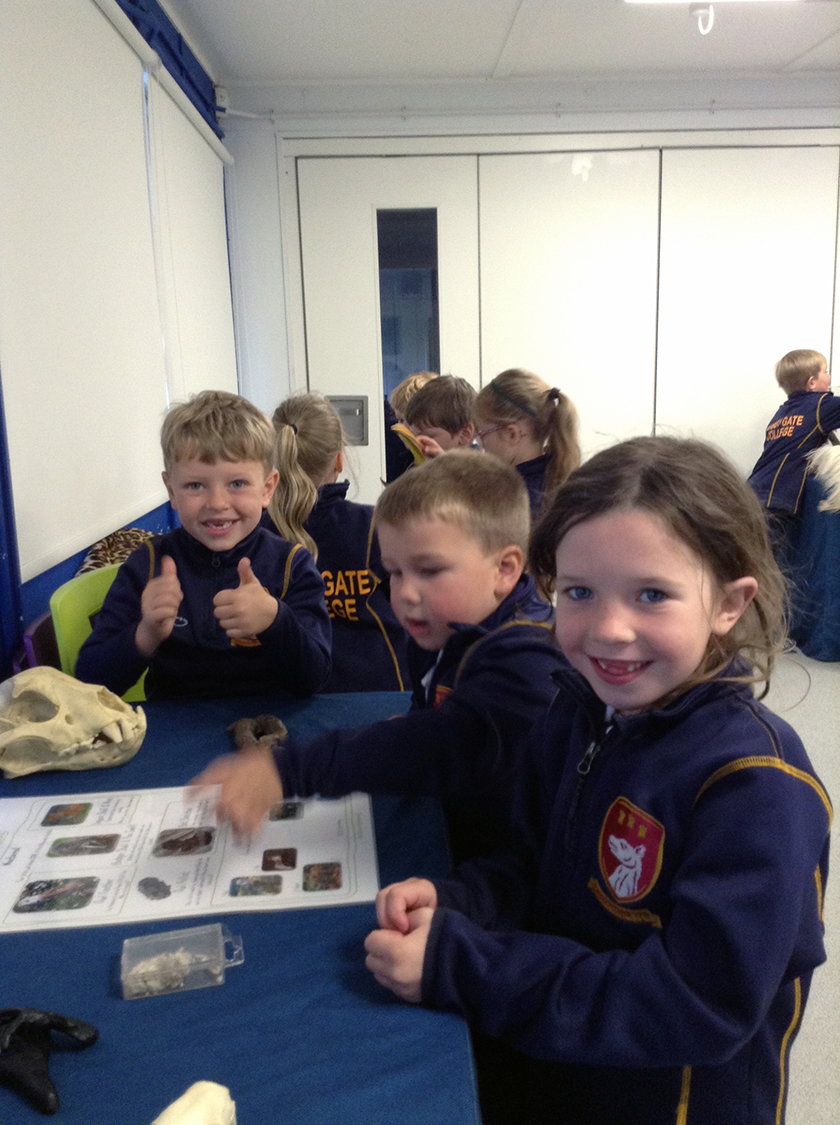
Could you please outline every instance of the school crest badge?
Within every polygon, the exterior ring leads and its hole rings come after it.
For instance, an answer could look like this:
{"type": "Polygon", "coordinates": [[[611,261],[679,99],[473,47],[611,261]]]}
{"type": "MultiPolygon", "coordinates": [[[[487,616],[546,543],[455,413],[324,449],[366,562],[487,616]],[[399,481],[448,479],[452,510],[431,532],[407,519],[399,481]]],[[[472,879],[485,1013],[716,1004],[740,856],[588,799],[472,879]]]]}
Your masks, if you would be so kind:
{"type": "Polygon", "coordinates": [[[439,708],[445,700],[452,692],[452,688],[438,684],[436,687],[433,705],[433,709],[439,708]]]}
{"type": "Polygon", "coordinates": [[[611,806],[604,820],[599,840],[599,864],[604,881],[614,899],[621,903],[635,902],[648,894],[656,882],[661,868],[665,831],[661,823],[625,798],[620,796],[611,806]]]}

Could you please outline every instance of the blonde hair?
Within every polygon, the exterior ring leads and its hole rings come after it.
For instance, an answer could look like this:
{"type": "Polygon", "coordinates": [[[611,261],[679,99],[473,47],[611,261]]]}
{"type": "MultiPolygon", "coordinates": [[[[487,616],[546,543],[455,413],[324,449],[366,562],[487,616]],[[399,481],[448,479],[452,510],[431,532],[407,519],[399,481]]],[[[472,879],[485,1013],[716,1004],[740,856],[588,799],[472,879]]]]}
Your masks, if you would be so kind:
{"type": "Polygon", "coordinates": [[[210,465],[218,461],[256,461],[262,463],[267,477],[274,467],[274,430],[268,417],[243,397],[224,391],[205,391],[191,397],[188,401],[172,405],[164,418],[161,430],[161,444],[165,470],[170,473],[176,461],[187,458],[195,458],[210,465]]]}
{"type": "Polygon", "coordinates": [[[752,667],[752,673],[728,677],[736,682],[765,683],[765,695],[774,663],[786,637],[785,583],[771,551],[765,516],[755,494],[728,459],[714,447],[702,441],[661,436],[633,438],[594,455],[562,484],[533,532],[530,561],[535,574],[554,583],[557,549],[567,532],[584,521],[618,510],[638,510],[655,515],[708,567],[719,588],[746,575],[756,578],[759,590],[733,628],[723,636],[711,634],[703,660],[689,679],[660,704],[674,698],[695,684],[716,678],[739,653],[752,667]]]}
{"type": "Polygon", "coordinates": [[[390,394],[389,399],[391,407],[398,416],[405,417],[406,408],[413,395],[430,381],[439,377],[438,373],[423,371],[411,374],[401,381],[390,394]]]}
{"type": "Polygon", "coordinates": [[[580,463],[577,412],[571,400],[557,388],[553,388],[538,375],[523,369],[509,369],[499,374],[479,392],[475,405],[476,417],[493,424],[519,423],[530,431],[536,441],[542,444],[548,459],[545,483],[546,495],[561,484],[580,463]]]}
{"type": "Polygon", "coordinates": [[[775,377],[779,386],[789,395],[797,391],[806,390],[810,379],[818,376],[823,365],[827,363],[825,356],[821,353],[812,349],[797,349],[785,354],[775,365],[775,377]]]}
{"type": "Polygon", "coordinates": [[[269,503],[269,514],[283,537],[292,542],[302,543],[317,560],[317,545],[303,526],[317,500],[317,488],[324,482],[335,462],[336,456],[343,451],[347,440],[339,417],[333,406],[322,396],[314,394],[299,394],[286,400],[278,406],[272,417],[276,432],[275,457],[281,479],[269,503]]]}
{"type": "Polygon", "coordinates": [[[374,510],[374,525],[386,524],[399,528],[414,519],[437,519],[454,525],[480,545],[483,551],[489,554],[513,544],[527,551],[530,522],[530,512],[527,490],[520,475],[514,468],[495,458],[483,457],[470,450],[463,449],[448,452],[413,468],[388,485],[380,495],[374,510]]]}

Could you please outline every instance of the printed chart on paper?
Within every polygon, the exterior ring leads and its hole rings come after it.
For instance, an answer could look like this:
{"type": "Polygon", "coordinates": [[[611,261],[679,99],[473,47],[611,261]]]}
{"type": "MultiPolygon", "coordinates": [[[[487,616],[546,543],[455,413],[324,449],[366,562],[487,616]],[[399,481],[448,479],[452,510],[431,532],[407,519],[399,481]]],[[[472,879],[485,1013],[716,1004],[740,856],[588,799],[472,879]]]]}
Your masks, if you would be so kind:
{"type": "Polygon", "coordinates": [[[287,800],[272,807],[259,833],[246,840],[237,840],[228,822],[217,822],[215,789],[202,790],[197,797],[182,787],[61,796],[0,799],[0,932],[52,929],[195,916],[215,913],[321,906],[372,901],[379,887],[370,798],[359,793],[337,800],[287,800]]]}

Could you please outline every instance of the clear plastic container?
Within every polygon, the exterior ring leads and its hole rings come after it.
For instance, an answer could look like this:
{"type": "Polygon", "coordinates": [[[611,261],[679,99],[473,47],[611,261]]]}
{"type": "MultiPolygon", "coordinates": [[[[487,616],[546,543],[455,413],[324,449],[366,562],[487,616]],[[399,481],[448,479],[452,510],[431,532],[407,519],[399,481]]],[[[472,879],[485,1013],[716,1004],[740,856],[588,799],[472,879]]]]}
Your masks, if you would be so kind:
{"type": "Polygon", "coordinates": [[[200,926],[124,939],[121,960],[121,978],[124,999],[136,999],[224,984],[226,968],[241,964],[244,960],[242,940],[220,923],[200,926]]]}

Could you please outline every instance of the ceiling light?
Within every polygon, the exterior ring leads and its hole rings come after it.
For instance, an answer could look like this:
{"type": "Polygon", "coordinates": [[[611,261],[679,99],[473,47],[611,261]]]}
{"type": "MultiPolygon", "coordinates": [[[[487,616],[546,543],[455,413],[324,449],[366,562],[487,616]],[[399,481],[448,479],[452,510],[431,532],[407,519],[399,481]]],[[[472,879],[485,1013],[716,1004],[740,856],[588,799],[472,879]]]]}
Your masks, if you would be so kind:
{"type": "MultiPolygon", "coordinates": [[[[685,4],[686,0],[625,0],[625,2],[633,4],[661,4],[668,3],[672,4],[681,3],[685,4]]],[[[715,0],[715,3],[742,3],[759,2],[763,3],[772,2],[800,2],[800,0],[715,0]]],[[[701,6],[707,7],[710,5],[706,4],[701,6]]]]}

